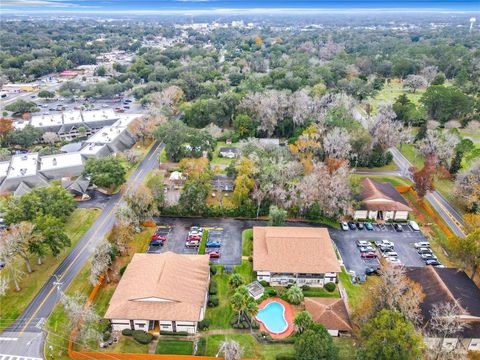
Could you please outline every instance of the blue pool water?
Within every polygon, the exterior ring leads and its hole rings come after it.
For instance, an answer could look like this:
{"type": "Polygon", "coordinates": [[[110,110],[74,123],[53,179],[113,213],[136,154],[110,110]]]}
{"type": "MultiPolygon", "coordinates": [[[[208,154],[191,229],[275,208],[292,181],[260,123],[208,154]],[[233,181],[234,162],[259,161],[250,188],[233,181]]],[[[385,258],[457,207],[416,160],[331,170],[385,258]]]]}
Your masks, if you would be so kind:
{"type": "Polygon", "coordinates": [[[280,303],[273,301],[268,304],[262,309],[257,313],[256,318],[264,324],[268,331],[278,334],[284,332],[288,328],[288,324],[285,318],[284,314],[285,310],[284,306],[280,303]]]}

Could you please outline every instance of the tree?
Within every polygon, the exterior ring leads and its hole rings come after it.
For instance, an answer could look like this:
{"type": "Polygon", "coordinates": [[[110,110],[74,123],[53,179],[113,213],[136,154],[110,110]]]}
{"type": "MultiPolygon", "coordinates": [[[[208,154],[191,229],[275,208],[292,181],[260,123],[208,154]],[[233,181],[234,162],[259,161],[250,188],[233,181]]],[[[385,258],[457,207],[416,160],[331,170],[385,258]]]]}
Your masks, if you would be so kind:
{"type": "Polygon", "coordinates": [[[118,251],[120,255],[129,255],[129,248],[128,241],[133,237],[134,233],[132,227],[128,222],[119,220],[114,225],[110,234],[109,239],[113,243],[115,247],[118,251]]]}
{"type": "Polygon", "coordinates": [[[8,280],[14,283],[15,289],[17,292],[21,291],[20,285],[20,281],[24,278],[24,272],[20,269],[20,265],[18,261],[13,256],[9,256],[3,253],[3,249],[0,249],[0,254],[5,262],[4,270],[3,271],[7,272],[8,280]]]}
{"type": "Polygon", "coordinates": [[[417,75],[408,75],[406,79],[403,81],[403,85],[405,88],[409,88],[415,93],[417,89],[423,88],[427,86],[428,84],[426,80],[423,76],[417,75]]]}
{"type": "Polygon", "coordinates": [[[294,285],[288,289],[286,293],[286,297],[289,302],[293,304],[299,304],[303,301],[304,297],[302,290],[298,287],[298,286],[294,285]]]}
{"type": "Polygon", "coordinates": [[[71,245],[70,239],[65,232],[65,223],[61,219],[48,214],[41,216],[37,217],[34,222],[43,236],[43,242],[45,246],[49,248],[53,256],[57,256],[62,249],[71,245]]]}
{"type": "Polygon", "coordinates": [[[18,145],[27,148],[32,145],[41,138],[42,131],[28,124],[22,129],[17,129],[7,134],[6,138],[5,140],[7,144],[14,145],[18,145]]]}
{"type": "Polygon", "coordinates": [[[301,334],[308,329],[314,324],[311,316],[309,312],[305,311],[301,311],[295,316],[294,323],[297,334],[301,334]]]}
{"type": "Polygon", "coordinates": [[[243,353],[243,349],[238,342],[230,339],[226,340],[221,343],[218,351],[216,357],[223,353],[224,357],[223,356],[224,360],[240,360],[243,353]]]}
{"type": "Polygon", "coordinates": [[[460,354],[458,350],[464,350],[460,347],[452,348],[444,346],[445,339],[453,337],[464,329],[467,325],[460,316],[465,313],[456,300],[453,302],[434,303],[430,312],[430,319],[428,325],[427,331],[430,337],[436,340],[428,341],[428,351],[433,359],[447,358],[450,356],[454,356],[451,358],[460,358],[466,355],[464,354],[460,354]]]}
{"type": "Polygon", "coordinates": [[[406,124],[417,125],[422,125],[425,121],[425,115],[423,109],[418,109],[416,105],[408,98],[406,94],[403,94],[396,98],[392,108],[396,115],[396,120],[401,121],[406,124]]]}
{"type": "Polygon", "coordinates": [[[164,192],[165,187],[163,174],[160,171],[156,170],[149,175],[146,185],[151,192],[156,208],[163,207],[165,203],[165,190],[164,192]]]}
{"type": "Polygon", "coordinates": [[[427,66],[421,70],[420,74],[427,82],[430,85],[438,75],[438,67],[436,66],[427,66]]]}
{"type": "Polygon", "coordinates": [[[98,67],[95,70],[95,75],[98,76],[102,77],[106,75],[107,73],[106,69],[103,65],[98,67]]]}
{"type": "Polygon", "coordinates": [[[234,129],[241,139],[255,136],[256,130],[255,124],[251,117],[249,115],[245,114],[237,114],[234,119],[233,124],[234,129]]]}
{"type": "Polygon", "coordinates": [[[30,101],[26,101],[20,99],[6,106],[5,105],[5,110],[13,112],[15,114],[20,114],[39,111],[39,109],[36,104],[30,101]]]}
{"type": "Polygon", "coordinates": [[[45,90],[40,90],[38,94],[39,97],[45,99],[50,99],[55,97],[55,93],[45,90]]]}
{"type": "Polygon", "coordinates": [[[54,132],[45,132],[42,137],[44,142],[50,145],[50,149],[52,153],[53,151],[53,145],[60,140],[60,137],[54,132]]]}
{"type": "Polygon", "coordinates": [[[313,325],[302,333],[296,338],[294,346],[295,350],[295,359],[300,360],[334,360],[338,359],[338,354],[331,337],[323,325],[313,325]]]}
{"type": "Polygon", "coordinates": [[[435,165],[435,158],[432,154],[432,156],[427,157],[424,165],[422,169],[418,170],[414,167],[412,167],[409,169],[412,175],[413,180],[414,184],[413,187],[417,194],[420,199],[423,199],[427,193],[434,190],[434,176],[436,168],[435,165]]]}
{"type": "Polygon", "coordinates": [[[452,132],[448,132],[444,133],[439,129],[436,130],[432,129],[427,129],[425,138],[417,143],[417,148],[421,154],[425,157],[432,157],[437,160],[443,165],[448,166],[451,158],[453,157],[456,147],[460,143],[460,139],[456,134],[452,132]]]}
{"type": "Polygon", "coordinates": [[[455,183],[454,189],[454,193],[457,197],[464,205],[468,211],[475,213],[480,211],[480,160],[476,160],[468,170],[462,171],[458,174],[455,183]]]}
{"type": "Polygon", "coordinates": [[[125,201],[127,205],[130,209],[133,216],[131,220],[137,228],[152,216],[156,214],[157,210],[154,203],[152,193],[149,188],[143,185],[140,185],[134,189],[130,189],[124,197],[125,201]]]}
{"type": "Polygon", "coordinates": [[[103,273],[108,284],[111,281],[108,275],[108,271],[112,263],[113,253],[113,248],[111,244],[106,240],[102,240],[96,247],[93,255],[89,280],[94,287],[97,283],[99,278],[103,273]]]}
{"type": "Polygon", "coordinates": [[[92,158],[87,160],[82,176],[90,176],[94,184],[100,187],[109,188],[111,189],[126,182],[126,174],[125,169],[120,160],[109,155],[108,157],[97,159],[92,158]]]}
{"type": "Polygon", "coordinates": [[[443,124],[450,120],[456,119],[461,120],[464,116],[472,111],[473,105],[473,99],[466,95],[461,91],[454,87],[448,87],[441,85],[431,85],[421,97],[420,101],[425,107],[430,118],[438,121],[443,124]]]}
{"type": "Polygon", "coordinates": [[[419,358],[422,352],[423,343],[421,335],[416,332],[413,324],[406,319],[401,313],[395,310],[387,310],[383,309],[376,316],[368,321],[361,329],[360,337],[362,344],[361,354],[360,358],[367,360],[397,360],[415,359],[419,358]]]}
{"type": "Polygon", "coordinates": [[[0,135],[1,143],[3,144],[8,134],[14,131],[13,120],[14,119],[5,118],[1,117],[3,118],[0,118],[0,135]]]}
{"type": "Polygon", "coordinates": [[[323,140],[323,145],[324,151],[327,157],[335,159],[347,159],[349,154],[351,150],[350,140],[350,136],[346,130],[341,128],[335,127],[331,131],[327,132],[323,140]]]}
{"type": "Polygon", "coordinates": [[[480,228],[478,228],[468,234],[464,237],[455,236],[449,239],[449,247],[451,251],[453,256],[461,262],[465,267],[470,269],[471,273],[471,277],[472,281],[475,275],[477,267],[480,265],[480,228]]]}
{"type": "Polygon", "coordinates": [[[410,136],[409,132],[404,129],[401,123],[395,121],[396,115],[391,104],[381,104],[374,119],[369,131],[374,140],[374,144],[379,144],[384,151],[391,147],[394,147],[409,140],[410,136]]]}
{"type": "Polygon", "coordinates": [[[242,157],[236,162],[235,168],[237,175],[234,184],[233,200],[237,207],[240,207],[246,203],[249,199],[249,195],[255,186],[255,182],[254,178],[255,174],[258,170],[255,163],[252,159],[246,157],[242,157]]]}
{"type": "Polygon", "coordinates": [[[236,273],[235,273],[231,275],[229,279],[229,285],[233,288],[237,288],[243,284],[244,284],[244,282],[243,278],[240,274],[236,273]]]}
{"type": "Polygon", "coordinates": [[[286,216],[287,216],[287,211],[276,206],[272,205],[270,208],[269,215],[270,221],[269,219],[269,224],[272,226],[281,226],[284,224],[286,216]]]}

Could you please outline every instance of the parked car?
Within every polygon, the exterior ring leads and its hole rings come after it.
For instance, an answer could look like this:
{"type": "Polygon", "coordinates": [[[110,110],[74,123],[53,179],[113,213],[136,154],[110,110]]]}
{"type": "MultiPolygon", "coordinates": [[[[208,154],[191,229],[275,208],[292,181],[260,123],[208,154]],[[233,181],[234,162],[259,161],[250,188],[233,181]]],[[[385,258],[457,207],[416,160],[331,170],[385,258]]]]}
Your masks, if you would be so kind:
{"type": "Polygon", "coordinates": [[[361,253],[361,258],[364,259],[370,259],[377,258],[377,254],[374,252],[363,252],[365,253],[361,253]]]}
{"type": "Polygon", "coordinates": [[[384,239],[380,240],[375,241],[375,244],[379,247],[385,247],[394,248],[394,243],[388,240],[384,239]]]}
{"type": "Polygon", "coordinates": [[[374,229],[373,225],[371,224],[373,223],[367,222],[365,223],[364,223],[366,230],[371,231],[375,230],[374,229]]]}
{"type": "Polygon", "coordinates": [[[394,266],[403,266],[402,262],[397,258],[390,258],[390,257],[385,259],[388,263],[394,266]]]}
{"type": "Polygon", "coordinates": [[[355,230],[356,228],[356,226],[354,222],[350,221],[349,223],[348,221],[348,225],[351,230],[355,230]]]}
{"type": "Polygon", "coordinates": [[[419,225],[414,221],[409,221],[409,224],[411,228],[415,231],[420,231],[419,225]]]}
{"type": "Polygon", "coordinates": [[[370,243],[367,241],[361,240],[357,240],[356,244],[358,248],[359,247],[363,247],[370,246],[370,243]]]}
{"type": "Polygon", "coordinates": [[[195,225],[196,226],[192,226],[190,229],[190,231],[195,231],[203,233],[203,228],[199,226],[195,225]]]}
{"type": "Polygon", "coordinates": [[[124,105],[123,108],[126,109],[130,109],[130,106],[124,105]]]}
{"type": "Polygon", "coordinates": [[[206,247],[209,248],[217,248],[221,247],[221,243],[217,241],[209,241],[206,243],[206,247]]]}
{"type": "Polygon", "coordinates": [[[403,230],[403,228],[401,224],[394,224],[394,227],[397,232],[402,232],[403,230]]]}
{"type": "Polygon", "coordinates": [[[124,109],[117,107],[114,109],[116,112],[123,113],[126,111],[124,109]]]}
{"type": "Polygon", "coordinates": [[[422,254],[420,255],[422,259],[423,260],[425,261],[433,259],[436,260],[438,260],[436,256],[435,255],[430,253],[425,253],[427,254],[422,254]]]}
{"type": "Polygon", "coordinates": [[[356,222],[356,228],[357,226],[358,230],[363,230],[364,228],[364,224],[362,222],[358,222],[357,224],[356,222]]]}
{"type": "Polygon", "coordinates": [[[414,247],[418,249],[419,248],[430,248],[430,243],[425,241],[423,242],[418,242],[414,243],[414,247]]]}
{"type": "Polygon", "coordinates": [[[194,248],[199,247],[200,243],[199,241],[187,241],[185,244],[186,247],[189,248],[194,248]]]}
{"type": "Polygon", "coordinates": [[[378,269],[369,267],[365,269],[365,274],[369,276],[376,275],[380,275],[380,273],[378,269]]]}
{"type": "Polygon", "coordinates": [[[361,274],[357,276],[356,282],[360,284],[361,284],[365,283],[367,279],[366,276],[366,275],[361,274]]]}
{"type": "Polygon", "coordinates": [[[201,237],[197,235],[188,235],[187,237],[187,241],[201,241],[201,237]]]}
{"type": "Polygon", "coordinates": [[[418,248],[417,251],[420,255],[425,254],[432,254],[432,250],[429,248],[418,248]]]}
{"type": "Polygon", "coordinates": [[[341,222],[341,227],[343,231],[348,231],[349,229],[348,224],[345,222],[341,222]]]}
{"type": "Polygon", "coordinates": [[[436,266],[440,266],[441,264],[438,260],[432,259],[428,260],[426,260],[425,263],[427,265],[436,266]]]}
{"type": "Polygon", "coordinates": [[[218,251],[213,251],[209,253],[209,257],[212,258],[220,258],[221,255],[220,254],[218,251]]]}
{"type": "Polygon", "coordinates": [[[393,251],[387,251],[383,253],[384,258],[385,257],[392,258],[398,258],[398,253],[397,253],[393,251]]]}
{"type": "Polygon", "coordinates": [[[153,240],[165,241],[168,239],[164,236],[156,233],[154,233],[151,238],[153,240]]]}
{"type": "Polygon", "coordinates": [[[374,248],[372,246],[368,245],[369,246],[365,246],[359,247],[359,250],[361,253],[366,252],[374,252],[374,248]]]}
{"type": "Polygon", "coordinates": [[[203,234],[203,232],[200,232],[196,230],[192,230],[190,231],[189,232],[189,236],[197,236],[201,237],[203,234]]]}

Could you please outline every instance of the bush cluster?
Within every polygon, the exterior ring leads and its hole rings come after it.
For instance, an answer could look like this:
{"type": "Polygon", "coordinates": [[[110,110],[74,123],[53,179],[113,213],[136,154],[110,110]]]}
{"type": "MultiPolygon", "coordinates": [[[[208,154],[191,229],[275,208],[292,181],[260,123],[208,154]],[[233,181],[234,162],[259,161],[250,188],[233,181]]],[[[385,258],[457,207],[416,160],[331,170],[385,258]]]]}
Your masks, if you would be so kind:
{"type": "Polygon", "coordinates": [[[198,323],[198,326],[199,330],[205,330],[209,328],[211,321],[208,319],[204,319],[198,323]]]}
{"type": "Polygon", "coordinates": [[[335,283],[331,282],[329,282],[324,285],[325,290],[329,292],[333,292],[336,288],[336,287],[335,283]]]}
{"type": "Polygon", "coordinates": [[[184,331],[172,332],[174,331],[167,331],[161,330],[160,333],[160,335],[178,336],[188,336],[188,332],[184,331]]]}
{"type": "Polygon", "coordinates": [[[210,283],[209,288],[209,295],[216,295],[218,291],[217,287],[217,283],[216,282],[212,280],[210,283]]]}
{"type": "Polygon", "coordinates": [[[122,330],[122,335],[127,336],[132,336],[133,334],[133,330],[132,330],[128,328],[122,330]]]}
{"type": "Polygon", "coordinates": [[[138,343],[143,344],[148,344],[152,341],[153,337],[153,335],[142,330],[134,330],[132,336],[133,334],[133,337],[138,343]]]}
{"type": "Polygon", "coordinates": [[[259,323],[252,319],[248,319],[244,317],[242,318],[240,322],[238,322],[238,314],[234,315],[234,316],[230,322],[231,326],[236,329],[249,329],[250,327],[250,323],[251,321],[251,326],[253,330],[258,330],[260,327],[259,323]]]}
{"type": "Polygon", "coordinates": [[[210,307],[215,307],[219,305],[219,300],[217,296],[216,295],[212,295],[211,297],[210,295],[208,301],[207,306],[210,307]]]}

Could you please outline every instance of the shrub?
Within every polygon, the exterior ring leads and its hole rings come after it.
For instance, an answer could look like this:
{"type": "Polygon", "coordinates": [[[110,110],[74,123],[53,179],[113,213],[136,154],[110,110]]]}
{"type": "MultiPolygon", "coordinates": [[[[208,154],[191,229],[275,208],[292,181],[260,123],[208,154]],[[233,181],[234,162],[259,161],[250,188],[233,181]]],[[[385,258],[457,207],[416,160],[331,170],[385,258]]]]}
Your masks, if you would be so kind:
{"type": "Polygon", "coordinates": [[[128,329],[123,329],[122,331],[122,335],[127,336],[132,336],[133,334],[133,330],[126,328],[128,329]]]}
{"type": "Polygon", "coordinates": [[[294,360],[296,359],[295,355],[283,354],[278,354],[275,359],[278,360],[294,360]]]}
{"type": "Polygon", "coordinates": [[[269,285],[269,283],[267,281],[263,280],[259,282],[261,283],[260,284],[264,287],[268,287],[269,285]]]}
{"type": "Polygon", "coordinates": [[[333,292],[336,288],[336,287],[335,283],[331,282],[329,282],[324,285],[324,289],[329,292],[333,292]]]}
{"type": "Polygon", "coordinates": [[[198,324],[198,328],[201,330],[205,330],[209,328],[211,321],[209,319],[205,319],[201,321],[198,324]]]}
{"type": "Polygon", "coordinates": [[[249,262],[253,263],[253,257],[251,256],[248,257],[249,262]]]}
{"type": "Polygon", "coordinates": [[[256,321],[252,321],[252,329],[257,330],[260,328],[260,324],[256,321]]]}
{"type": "Polygon", "coordinates": [[[188,332],[184,331],[180,331],[176,332],[160,330],[160,335],[178,336],[188,336],[188,332]]]}
{"type": "Polygon", "coordinates": [[[273,288],[268,288],[266,292],[269,297],[272,297],[277,295],[277,291],[273,288]]]}
{"type": "Polygon", "coordinates": [[[217,272],[217,268],[214,266],[210,266],[210,272],[211,276],[214,276],[217,272]]]}
{"type": "Polygon", "coordinates": [[[310,290],[311,287],[308,285],[304,285],[301,287],[303,291],[307,291],[310,290]]]}
{"type": "Polygon", "coordinates": [[[215,281],[211,281],[209,287],[209,293],[210,295],[214,295],[217,294],[217,283],[215,281]]]}
{"type": "Polygon", "coordinates": [[[213,295],[214,296],[210,296],[208,302],[208,307],[215,307],[219,305],[219,301],[218,297],[213,295]]]}
{"type": "Polygon", "coordinates": [[[104,341],[108,341],[106,340],[110,339],[111,335],[111,332],[109,331],[107,331],[102,334],[102,340],[104,341]]]}
{"type": "Polygon", "coordinates": [[[127,265],[126,265],[122,267],[121,267],[119,271],[120,276],[124,276],[123,275],[127,267],[127,265]]]}
{"type": "Polygon", "coordinates": [[[144,331],[140,330],[136,330],[134,331],[133,332],[133,338],[138,342],[141,344],[149,344],[152,340],[153,339],[153,335],[144,331]]]}

